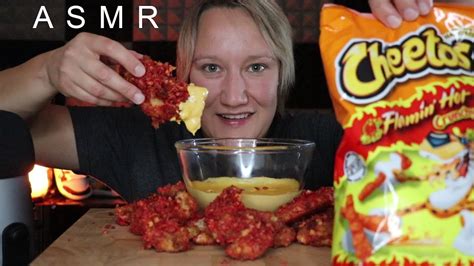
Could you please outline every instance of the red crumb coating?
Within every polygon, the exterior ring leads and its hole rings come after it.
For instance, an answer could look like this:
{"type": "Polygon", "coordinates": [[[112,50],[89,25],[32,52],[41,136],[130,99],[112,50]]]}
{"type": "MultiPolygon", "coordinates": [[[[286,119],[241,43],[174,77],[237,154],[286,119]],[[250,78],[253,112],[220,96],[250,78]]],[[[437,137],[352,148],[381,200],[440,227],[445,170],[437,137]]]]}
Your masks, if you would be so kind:
{"type": "Polygon", "coordinates": [[[294,222],[303,217],[311,214],[317,211],[323,210],[334,205],[334,189],[331,187],[324,187],[314,191],[306,190],[302,192],[299,196],[295,197],[292,201],[278,208],[275,213],[280,220],[285,223],[289,223],[294,222]]]}
{"type": "Polygon", "coordinates": [[[296,238],[298,242],[305,245],[318,246],[331,246],[332,242],[332,235],[334,216],[334,208],[327,208],[325,211],[315,214],[309,218],[300,223],[299,222],[296,238]]]}
{"type": "Polygon", "coordinates": [[[241,199],[243,190],[234,186],[227,187],[200,213],[196,200],[186,191],[183,181],[176,184],[165,186],[157,189],[157,193],[128,205],[117,207],[115,212],[117,224],[130,225],[130,232],[141,235],[145,249],[154,249],[160,252],[178,252],[190,249],[193,244],[202,245],[210,245],[217,244],[222,246],[229,257],[240,260],[253,260],[263,256],[268,249],[288,246],[297,240],[304,245],[323,246],[331,245],[331,238],[333,219],[333,188],[323,188],[316,191],[305,191],[291,202],[282,206],[275,212],[269,212],[246,208],[241,199]],[[310,215],[314,215],[305,220],[310,215]]]}
{"type": "Polygon", "coordinates": [[[244,260],[252,260],[262,256],[269,248],[273,246],[274,238],[274,229],[271,224],[265,222],[254,217],[250,214],[244,214],[233,222],[237,223],[241,223],[245,225],[244,229],[240,231],[238,237],[230,244],[226,247],[225,251],[227,255],[235,259],[244,260]]]}
{"type": "Polygon", "coordinates": [[[133,206],[129,204],[122,206],[117,206],[115,209],[115,214],[116,222],[118,225],[125,226],[130,224],[132,212],[133,212],[133,206]]]}
{"type": "Polygon", "coordinates": [[[129,230],[133,233],[142,236],[143,241],[145,248],[153,248],[158,251],[175,252],[186,250],[191,247],[191,238],[193,237],[188,229],[188,221],[199,217],[197,202],[185,191],[182,183],[166,186],[160,189],[155,193],[146,198],[124,206],[116,208],[116,219],[119,224],[130,224],[129,230]]]}
{"type": "Polygon", "coordinates": [[[179,220],[175,219],[168,219],[164,220],[157,214],[154,219],[148,222],[143,237],[143,244],[146,249],[154,248],[157,252],[178,252],[190,249],[191,245],[190,241],[191,237],[186,227],[181,224],[179,220]]]}
{"type": "Polygon", "coordinates": [[[221,194],[212,202],[209,205],[205,210],[205,221],[209,229],[212,233],[217,243],[222,245],[226,245],[233,242],[240,236],[240,232],[248,226],[240,221],[236,223],[236,220],[242,220],[240,213],[246,210],[244,204],[240,201],[242,189],[232,186],[223,190],[221,194]]]}
{"type": "Polygon", "coordinates": [[[150,117],[152,121],[152,125],[156,128],[161,124],[172,119],[180,120],[179,113],[179,104],[186,101],[188,99],[189,95],[187,88],[188,84],[182,81],[178,81],[172,74],[175,68],[175,67],[170,64],[152,60],[149,56],[144,56],[141,60],[146,70],[145,74],[141,77],[135,77],[124,68],[122,66],[118,66],[116,71],[129,82],[133,84],[141,90],[145,97],[144,101],[140,106],[144,113],[150,117]],[[154,105],[153,102],[158,99],[160,101],[161,105],[154,105]]]}

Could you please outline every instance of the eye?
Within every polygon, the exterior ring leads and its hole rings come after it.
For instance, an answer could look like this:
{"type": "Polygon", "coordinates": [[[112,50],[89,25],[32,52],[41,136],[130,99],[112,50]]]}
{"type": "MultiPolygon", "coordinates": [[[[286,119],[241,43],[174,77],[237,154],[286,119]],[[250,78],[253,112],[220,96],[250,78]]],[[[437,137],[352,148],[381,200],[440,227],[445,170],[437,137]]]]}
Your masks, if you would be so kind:
{"type": "Polygon", "coordinates": [[[249,72],[254,72],[256,73],[261,72],[266,69],[266,66],[263,64],[258,63],[250,65],[249,70],[248,68],[249,72]]]}
{"type": "Polygon", "coordinates": [[[202,68],[205,71],[210,73],[214,73],[219,71],[219,66],[215,64],[205,64],[207,65],[203,65],[202,68]]]}

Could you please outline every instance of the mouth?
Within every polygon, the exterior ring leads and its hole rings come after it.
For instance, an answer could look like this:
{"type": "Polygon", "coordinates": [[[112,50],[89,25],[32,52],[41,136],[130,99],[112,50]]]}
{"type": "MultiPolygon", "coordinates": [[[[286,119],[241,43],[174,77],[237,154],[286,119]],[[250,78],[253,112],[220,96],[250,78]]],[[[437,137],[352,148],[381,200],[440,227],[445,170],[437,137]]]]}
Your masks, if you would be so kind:
{"type": "Polygon", "coordinates": [[[244,112],[246,113],[230,114],[216,114],[221,118],[222,118],[226,120],[243,120],[248,118],[254,114],[255,113],[248,112],[244,112]]]}
{"type": "Polygon", "coordinates": [[[246,125],[250,120],[250,118],[255,114],[251,112],[244,112],[240,113],[220,113],[216,115],[220,118],[220,121],[225,125],[230,126],[234,128],[240,127],[246,125]]]}

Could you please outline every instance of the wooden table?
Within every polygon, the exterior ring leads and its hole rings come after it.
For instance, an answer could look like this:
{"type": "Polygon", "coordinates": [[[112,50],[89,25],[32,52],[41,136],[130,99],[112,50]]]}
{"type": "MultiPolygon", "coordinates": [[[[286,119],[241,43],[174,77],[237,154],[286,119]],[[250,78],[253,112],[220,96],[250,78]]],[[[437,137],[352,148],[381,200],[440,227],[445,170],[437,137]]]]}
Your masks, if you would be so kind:
{"type": "Polygon", "coordinates": [[[179,253],[159,253],[153,250],[144,250],[140,237],[129,232],[127,227],[118,226],[114,221],[113,209],[91,209],[83,216],[39,256],[30,265],[84,265],[88,266],[97,265],[167,265],[178,266],[190,265],[194,266],[203,265],[273,265],[277,266],[310,265],[330,265],[330,248],[319,248],[294,244],[285,248],[271,249],[260,259],[253,261],[235,261],[226,256],[222,247],[216,246],[194,246],[192,250],[179,253]]]}

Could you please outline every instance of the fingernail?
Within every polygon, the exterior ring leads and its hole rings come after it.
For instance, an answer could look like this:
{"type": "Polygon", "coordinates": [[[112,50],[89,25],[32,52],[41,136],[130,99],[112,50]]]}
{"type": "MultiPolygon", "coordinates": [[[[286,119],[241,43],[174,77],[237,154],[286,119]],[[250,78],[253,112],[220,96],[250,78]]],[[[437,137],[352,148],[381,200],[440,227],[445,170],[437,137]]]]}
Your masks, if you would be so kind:
{"type": "Polygon", "coordinates": [[[140,93],[136,93],[133,97],[133,102],[136,104],[141,104],[144,100],[144,95],[140,93]]]}
{"type": "Polygon", "coordinates": [[[142,65],[138,65],[135,69],[135,75],[139,77],[145,74],[145,69],[142,65]]]}
{"type": "Polygon", "coordinates": [[[418,11],[415,10],[411,8],[408,8],[404,10],[403,15],[406,20],[411,21],[415,20],[419,15],[418,11]]]}
{"type": "Polygon", "coordinates": [[[392,15],[390,15],[389,17],[388,15],[387,21],[390,27],[393,28],[398,28],[400,25],[402,21],[400,17],[392,15]]]}
{"type": "Polygon", "coordinates": [[[419,6],[420,13],[423,15],[427,15],[430,11],[430,7],[425,3],[420,3],[419,6]]]}

